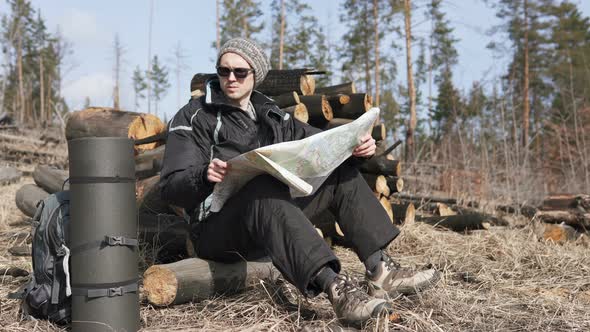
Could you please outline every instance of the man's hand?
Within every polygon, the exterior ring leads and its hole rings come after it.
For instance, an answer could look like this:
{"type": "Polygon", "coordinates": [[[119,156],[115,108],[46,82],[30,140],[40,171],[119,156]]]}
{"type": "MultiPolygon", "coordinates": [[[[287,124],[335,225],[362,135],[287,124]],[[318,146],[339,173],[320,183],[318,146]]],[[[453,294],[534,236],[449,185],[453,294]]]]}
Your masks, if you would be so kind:
{"type": "Polygon", "coordinates": [[[361,142],[354,150],[352,154],[353,156],[358,157],[362,157],[366,158],[370,157],[374,155],[376,150],[376,146],[375,141],[369,133],[368,133],[361,138],[361,142]]]}
{"type": "Polygon", "coordinates": [[[207,175],[207,180],[213,183],[218,183],[222,181],[227,171],[227,163],[216,158],[214,158],[208,166],[207,175]]]}

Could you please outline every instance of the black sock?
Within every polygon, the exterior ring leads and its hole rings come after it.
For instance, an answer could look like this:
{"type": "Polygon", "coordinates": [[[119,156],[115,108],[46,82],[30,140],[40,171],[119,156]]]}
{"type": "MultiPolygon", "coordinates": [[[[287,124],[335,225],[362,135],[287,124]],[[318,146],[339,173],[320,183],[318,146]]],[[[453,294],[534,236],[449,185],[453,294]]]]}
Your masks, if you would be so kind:
{"type": "Polygon", "coordinates": [[[330,266],[326,265],[325,266],[320,269],[320,270],[313,279],[312,283],[323,291],[326,292],[337,275],[337,274],[330,266]]]}
{"type": "Polygon", "coordinates": [[[383,255],[382,250],[378,250],[372,254],[363,262],[367,271],[372,272],[373,272],[381,260],[383,255]]]}

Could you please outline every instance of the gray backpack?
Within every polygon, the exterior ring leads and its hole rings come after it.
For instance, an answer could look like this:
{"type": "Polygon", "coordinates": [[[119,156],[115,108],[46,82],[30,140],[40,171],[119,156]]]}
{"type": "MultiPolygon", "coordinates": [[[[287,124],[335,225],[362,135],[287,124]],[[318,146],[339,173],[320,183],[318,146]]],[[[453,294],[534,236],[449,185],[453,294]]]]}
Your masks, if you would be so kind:
{"type": "Polygon", "coordinates": [[[32,257],[33,275],[30,281],[22,287],[15,293],[11,294],[11,298],[21,298],[21,311],[24,316],[30,316],[41,319],[46,319],[59,324],[64,324],[69,322],[71,314],[71,293],[69,269],[69,239],[68,235],[69,213],[69,191],[63,191],[52,194],[38,203],[36,212],[33,218],[32,237],[32,257]]]}

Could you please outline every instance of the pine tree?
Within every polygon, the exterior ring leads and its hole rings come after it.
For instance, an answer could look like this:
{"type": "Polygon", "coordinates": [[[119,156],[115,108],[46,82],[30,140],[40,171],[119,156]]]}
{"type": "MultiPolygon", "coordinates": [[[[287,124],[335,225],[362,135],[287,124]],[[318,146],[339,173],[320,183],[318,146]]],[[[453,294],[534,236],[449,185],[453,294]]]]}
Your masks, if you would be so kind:
{"type": "Polygon", "coordinates": [[[146,95],[143,93],[147,88],[146,80],[142,73],[142,72],[138,65],[133,73],[132,82],[135,96],[134,103],[135,111],[138,111],[140,104],[140,100],[145,99],[146,95]]]}
{"type": "MultiPolygon", "coordinates": [[[[222,13],[219,24],[220,32],[220,42],[222,46],[229,38],[242,37],[257,40],[256,35],[261,32],[264,26],[263,22],[259,22],[263,14],[258,1],[252,0],[222,0],[222,13]]],[[[217,47],[215,42],[213,47],[217,47]]]]}
{"type": "Polygon", "coordinates": [[[157,55],[155,55],[152,62],[152,66],[150,74],[150,77],[154,100],[155,110],[156,117],[158,115],[158,111],[159,103],[166,94],[171,85],[168,80],[168,70],[165,65],[161,65],[157,55]]]}

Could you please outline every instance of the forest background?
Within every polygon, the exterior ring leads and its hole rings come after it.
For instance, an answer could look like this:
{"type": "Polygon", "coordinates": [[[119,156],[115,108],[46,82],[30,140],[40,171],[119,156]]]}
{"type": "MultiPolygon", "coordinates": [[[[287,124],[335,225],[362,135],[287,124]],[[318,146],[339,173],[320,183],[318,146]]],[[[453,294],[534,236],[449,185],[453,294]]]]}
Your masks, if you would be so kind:
{"type": "Polygon", "coordinates": [[[590,3],[586,1],[536,0],[485,0],[463,1],[431,0],[352,0],[309,2],[301,0],[232,0],[177,2],[143,1],[107,4],[103,2],[83,5],[72,1],[50,1],[8,0],[0,4],[1,26],[0,114],[8,114],[20,124],[34,126],[63,125],[67,113],[90,105],[107,106],[157,114],[166,121],[189,97],[189,79],[196,72],[212,72],[217,46],[234,35],[255,39],[267,48],[274,68],[311,67],[326,71],[328,75],[317,77],[319,86],[353,81],[359,91],[367,92],[382,110],[383,120],[389,129],[389,140],[403,139],[405,147],[396,153],[408,162],[410,173],[419,174],[427,167],[440,173],[455,169],[454,175],[477,179],[478,187],[472,195],[521,203],[537,201],[550,192],[590,192],[590,3]]]}

